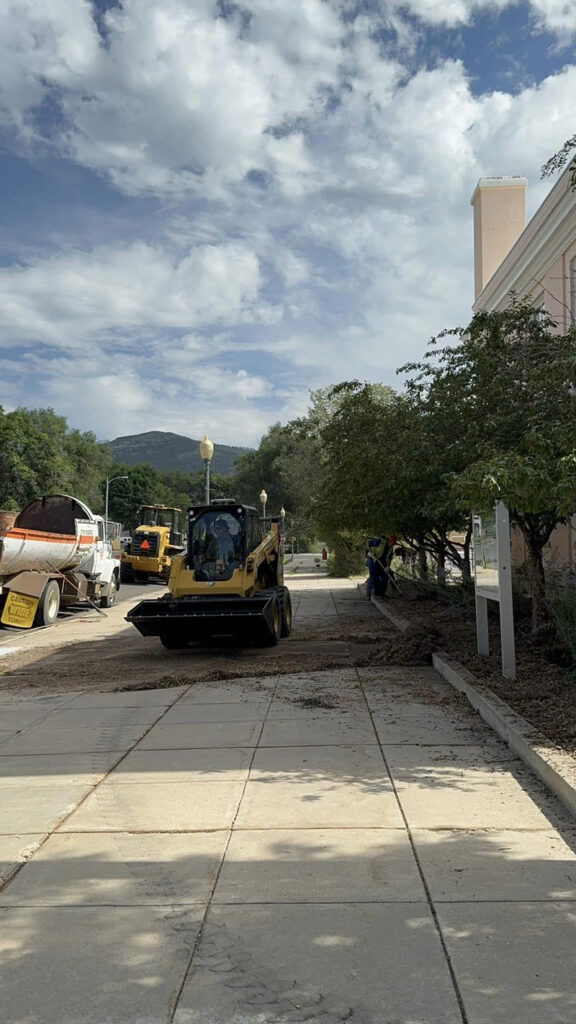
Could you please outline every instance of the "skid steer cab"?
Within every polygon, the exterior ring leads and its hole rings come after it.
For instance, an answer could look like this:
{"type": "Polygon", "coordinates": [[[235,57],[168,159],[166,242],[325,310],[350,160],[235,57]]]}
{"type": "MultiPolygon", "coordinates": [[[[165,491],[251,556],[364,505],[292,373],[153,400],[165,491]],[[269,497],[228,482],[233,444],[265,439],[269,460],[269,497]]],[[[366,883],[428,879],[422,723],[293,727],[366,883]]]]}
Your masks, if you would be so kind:
{"type": "Polygon", "coordinates": [[[208,505],[194,506],[188,510],[188,550],[173,558],[168,586],[169,593],[159,599],[142,601],[125,616],[144,636],[158,636],[165,647],[170,649],[185,648],[192,642],[208,642],[217,638],[233,637],[240,645],[273,645],[291,633],[292,615],[290,595],[283,578],[283,555],[278,517],[261,518],[256,508],[228,500],[216,500],[208,505]]]}

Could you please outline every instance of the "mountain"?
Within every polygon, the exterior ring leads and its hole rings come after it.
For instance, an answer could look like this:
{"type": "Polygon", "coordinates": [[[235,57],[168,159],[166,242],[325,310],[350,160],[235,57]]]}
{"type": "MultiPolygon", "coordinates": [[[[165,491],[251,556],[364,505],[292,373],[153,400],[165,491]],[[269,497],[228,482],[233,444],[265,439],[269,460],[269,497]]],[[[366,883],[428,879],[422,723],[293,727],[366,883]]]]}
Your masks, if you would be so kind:
{"type": "MultiPolygon", "coordinates": [[[[106,443],[116,463],[132,466],[146,462],[161,471],[174,469],[190,472],[201,470],[204,465],[199,452],[199,441],[182,435],[159,431],[151,431],[139,434],[123,436],[106,443]]],[[[215,444],[213,458],[211,462],[211,470],[218,474],[229,475],[233,473],[236,459],[247,451],[247,448],[215,444]]]]}

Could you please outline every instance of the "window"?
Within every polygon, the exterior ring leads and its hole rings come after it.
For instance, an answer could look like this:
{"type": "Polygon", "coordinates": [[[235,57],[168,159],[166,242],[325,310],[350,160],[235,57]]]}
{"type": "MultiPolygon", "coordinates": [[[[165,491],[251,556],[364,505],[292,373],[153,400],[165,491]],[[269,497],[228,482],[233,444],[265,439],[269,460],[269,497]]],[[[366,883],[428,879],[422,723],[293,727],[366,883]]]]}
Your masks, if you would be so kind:
{"type": "Polygon", "coordinates": [[[194,570],[196,579],[209,581],[229,579],[235,569],[244,561],[244,539],[241,509],[237,515],[220,509],[205,512],[196,518],[194,514],[190,514],[190,540],[189,563],[194,570]]]}
{"type": "Polygon", "coordinates": [[[570,302],[571,322],[572,326],[576,325],[576,255],[570,261],[569,279],[570,281],[570,302]]]}

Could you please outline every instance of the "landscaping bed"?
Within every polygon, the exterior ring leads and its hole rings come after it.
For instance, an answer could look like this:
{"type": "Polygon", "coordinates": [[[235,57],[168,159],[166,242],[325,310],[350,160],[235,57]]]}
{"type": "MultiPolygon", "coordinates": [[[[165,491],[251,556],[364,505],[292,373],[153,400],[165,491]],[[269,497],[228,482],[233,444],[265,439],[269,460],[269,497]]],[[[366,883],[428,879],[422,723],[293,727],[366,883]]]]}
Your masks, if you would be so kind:
{"type": "Polygon", "coordinates": [[[459,601],[440,596],[432,590],[424,594],[418,585],[401,581],[402,594],[387,598],[386,602],[390,609],[412,623],[413,629],[406,634],[407,642],[413,633],[423,631],[433,650],[443,650],[473,673],[479,682],[494,692],[560,748],[576,756],[576,665],[557,663],[568,660],[550,628],[535,635],[531,633],[529,615],[519,613],[516,618],[516,643],[517,677],[515,681],[505,679],[501,674],[498,608],[495,603],[490,615],[490,656],[477,654],[474,598],[459,601]]]}

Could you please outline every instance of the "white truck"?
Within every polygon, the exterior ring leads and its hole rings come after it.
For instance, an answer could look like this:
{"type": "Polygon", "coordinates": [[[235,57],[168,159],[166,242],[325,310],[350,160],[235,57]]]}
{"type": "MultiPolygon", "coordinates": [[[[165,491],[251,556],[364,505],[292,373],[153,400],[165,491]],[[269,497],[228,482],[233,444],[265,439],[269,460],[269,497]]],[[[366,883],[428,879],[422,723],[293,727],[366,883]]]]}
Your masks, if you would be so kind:
{"type": "Polygon", "coordinates": [[[55,622],[61,607],[89,600],[105,608],[113,604],[120,582],[120,559],[106,535],[104,520],[94,514],[79,499],[64,495],[47,495],[32,501],[19,513],[13,525],[0,534],[0,623],[14,627],[49,626],[55,622]]]}

